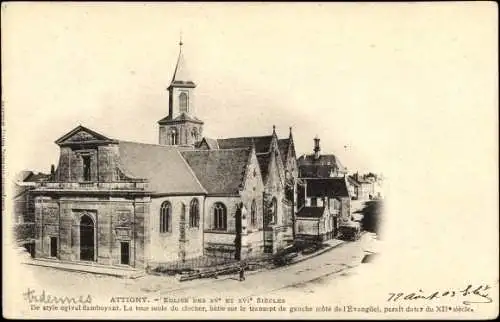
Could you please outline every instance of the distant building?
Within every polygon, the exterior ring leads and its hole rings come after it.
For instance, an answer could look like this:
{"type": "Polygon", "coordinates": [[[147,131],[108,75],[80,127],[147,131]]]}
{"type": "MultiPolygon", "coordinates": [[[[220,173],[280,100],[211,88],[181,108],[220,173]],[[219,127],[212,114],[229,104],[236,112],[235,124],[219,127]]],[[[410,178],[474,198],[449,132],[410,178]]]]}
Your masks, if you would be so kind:
{"type": "Polygon", "coordinates": [[[13,209],[14,213],[14,228],[16,241],[19,245],[24,246],[34,257],[34,250],[35,232],[34,228],[35,222],[35,203],[32,190],[38,187],[43,182],[49,180],[50,174],[36,173],[26,170],[19,173],[15,178],[14,187],[13,209]]]}
{"type": "Polygon", "coordinates": [[[353,175],[349,175],[348,177],[347,175],[347,180],[348,186],[352,200],[357,200],[359,197],[359,192],[361,184],[357,181],[353,175]]]}
{"type": "Polygon", "coordinates": [[[301,208],[296,217],[296,243],[299,244],[324,241],[336,237],[337,228],[336,217],[330,213],[328,206],[312,207],[306,206],[301,208]]]}
{"type": "Polygon", "coordinates": [[[347,174],[347,170],[336,156],[332,154],[321,154],[320,140],[317,136],[314,140],[314,153],[300,156],[297,161],[299,169],[299,178],[318,178],[339,177],[343,177],[347,174]]]}
{"type": "Polygon", "coordinates": [[[350,195],[347,184],[346,179],[342,178],[303,178],[304,184],[304,206],[300,208],[297,214],[296,223],[297,239],[308,240],[314,239],[319,240],[323,240],[337,237],[339,225],[350,221],[350,195]],[[317,224],[319,228],[314,230],[309,229],[317,226],[311,226],[311,222],[317,224]],[[310,227],[305,230],[300,227],[310,227]]]}

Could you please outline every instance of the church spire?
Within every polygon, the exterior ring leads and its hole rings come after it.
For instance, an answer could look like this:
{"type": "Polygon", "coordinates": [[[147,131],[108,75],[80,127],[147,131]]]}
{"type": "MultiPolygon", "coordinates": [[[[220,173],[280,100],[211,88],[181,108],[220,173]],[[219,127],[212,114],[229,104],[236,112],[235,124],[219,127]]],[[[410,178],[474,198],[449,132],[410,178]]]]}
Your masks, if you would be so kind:
{"type": "Polygon", "coordinates": [[[194,85],[193,81],[192,81],[187,68],[186,69],[186,65],[182,49],[183,49],[184,42],[182,40],[182,34],[181,32],[179,39],[179,53],[176,65],[171,82],[170,86],[174,86],[178,84],[185,84],[194,85]]]}

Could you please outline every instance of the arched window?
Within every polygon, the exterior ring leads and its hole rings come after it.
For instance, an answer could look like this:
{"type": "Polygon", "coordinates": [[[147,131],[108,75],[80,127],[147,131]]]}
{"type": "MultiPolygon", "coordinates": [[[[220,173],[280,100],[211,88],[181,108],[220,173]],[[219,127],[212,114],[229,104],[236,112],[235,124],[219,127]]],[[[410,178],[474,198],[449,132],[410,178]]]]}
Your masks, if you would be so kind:
{"type": "Polygon", "coordinates": [[[194,138],[195,141],[199,140],[198,139],[198,133],[197,128],[193,128],[191,133],[193,138],[194,138]]]}
{"type": "Polygon", "coordinates": [[[188,98],[186,93],[185,92],[181,92],[179,96],[179,108],[181,113],[185,112],[186,114],[188,111],[188,98]]]}
{"type": "Polygon", "coordinates": [[[189,222],[190,227],[199,227],[199,203],[197,199],[192,199],[192,200],[190,203],[189,222]]]}
{"type": "Polygon", "coordinates": [[[227,228],[227,213],[226,208],[224,204],[217,202],[214,206],[213,210],[214,216],[214,224],[213,228],[216,230],[226,230],[227,228]]]}
{"type": "Polygon", "coordinates": [[[251,225],[255,227],[257,224],[257,213],[256,215],[257,209],[256,209],[257,207],[256,202],[257,201],[253,200],[251,206],[251,218],[250,216],[251,221],[251,225]]]}
{"type": "Polygon", "coordinates": [[[170,130],[170,145],[177,145],[178,143],[178,133],[175,127],[170,130]]]}
{"type": "Polygon", "coordinates": [[[160,233],[164,233],[169,232],[171,231],[171,227],[172,209],[170,202],[166,201],[162,203],[160,210],[160,233]]]}

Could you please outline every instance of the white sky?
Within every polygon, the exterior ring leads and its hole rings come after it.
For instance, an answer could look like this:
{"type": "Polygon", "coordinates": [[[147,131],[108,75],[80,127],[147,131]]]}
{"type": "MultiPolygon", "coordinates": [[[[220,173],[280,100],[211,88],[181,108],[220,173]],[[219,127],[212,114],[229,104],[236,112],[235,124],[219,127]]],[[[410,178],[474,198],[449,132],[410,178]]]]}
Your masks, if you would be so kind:
{"type": "MultiPolygon", "coordinates": [[[[315,134],[319,135],[323,152],[336,154],[349,169],[399,174],[396,162],[427,169],[431,158],[442,157],[455,161],[460,153],[474,154],[474,143],[492,129],[477,122],[494,122],[496,100],[494,62],[496,29],[480,22],[495,20],[495,13],[487,2],[482,5],[435,3],[432,7],[422,3],[406,4],[335,3],[313,4],[300,3],[166,4],[13,4],[2,11],[2,57],[7,147],[7,155],[16,161],[7,164],[9,172],[25,168],[48,172],[51,163],[58,164],[58,147],[52,142],[79,124],[115,138],[157,143],[157,121],[168,114],[167,87],[171,78],[178,52],[179,32],[183,33],[185,57],[191,74],[198,86],[196,100],[198,115],[205,123],[204,135],[211,137],[225,137],[269,134],[274,123],[280,137],[288,136],[288,127],[292,124],[298,154],[311,153],[315,134]]],[[[478,166],[481,160],[463,160],[466,170],[478,166]]]]}

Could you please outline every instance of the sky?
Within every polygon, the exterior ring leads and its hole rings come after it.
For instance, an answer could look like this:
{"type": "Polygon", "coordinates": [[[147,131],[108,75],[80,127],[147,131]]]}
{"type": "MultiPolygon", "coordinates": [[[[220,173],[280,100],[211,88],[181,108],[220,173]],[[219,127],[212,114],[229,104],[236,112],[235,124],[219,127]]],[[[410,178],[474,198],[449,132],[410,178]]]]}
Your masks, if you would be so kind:
{"type": "MultiPolygon", "coordinates": [[[[411,165],[425,169],[431,159],[442,156],[441,162],[451,162],[466,147],[471,150],[481,135],[493,134],[495,110],[491,107],[497,100],[494,69],[496,29],[481,21],[494,21],[496,14],[488,2],[482,5],[437,3],[432,6],[427,4],[341,3],[145,3],[77,3],[12,3],[2,9],[2,36],[3,96],[7,158],[16,162],[6,162],[9,174],[24,169],[47,172],[58,160],[58,147],[54,141],[80,124],[111,137],[157,144],[158,134],[157,121],[168,114],[168,86],[177,60],[179,36],[182,32],[184,55],[191,75],[196,84],[197,116],[205,122],[204,135],[213,138],[270,134],[274,124],[280,137],[287,137],[291,125],[298,155],[312,152],[314,136],[319,135],[322,153],[334,153],[349,170],[398,176],[411,165]],[[464,21],[472,18],[477,22],[464,27],[464,21]]],[[[481,164],[479,160],[465,167],[464,171],[481,164]]]]}
{"type": "Polygon", "coordinates": [[[176,63],[180,31],[184,41],[183,52],[196,88],[197,116],[205,122],[204,135],[214,138],[271,134],[274,124],[280,137],[286,137],[291,125],[298,154],[312,153],[314,136],[320,136],[322,153],[335,153],[350,170],[382,172],[386,178],[385,185],[388,243],[395,245],[389,274],[394,282],[415,275],[415,281],[452,285],[452,279],[483,282],[498,274],[498,9],[495,2],[320,3],[158,3],[2,3],[2,82],[5,166],[7,177],[23,169],[48,172],[58,160],[58,148],[54,141],[80,124],[112,138],[152,143],[158,140],[157,122],[168,113],[167,89],[176,63]],[[438,281],[427,279],[428,273],[439,277],[438,281]]]}
{"type": "MultiPolygon", "coordinates": [[[[168,114],[167,88],[177,59],[179,37],[182,32],[187,65],[196,84],[196,100],[198,115],[205,123],[204,134],[209,137],[227,137],[269,134],[275,124],[280,137],[286,137],[292,125],[298,155],[312,152],[314,136],[319,135],[323,153],[335,153],[350,170],[382,172],[395,159],[403,157],[407,149],[423,148],[428,140],[441,140],[422,129],[435,129],[444,120],[454,119],[492,101],[491,86],[484,86],[485,76],[492,77],[489,61],[494,53],[483,49],[491,43],[494,32],[477,24],[464,32],[460,20],[467,18],[467,7],[410,5],[302,3],[164,4],[44,4],[12,4],[4,10],[3,55],[7,144],[15,141],[15,169],[24,168],[47,172],[51,163],[57,163],[58,151],[55,140],[80,124],[112,137],[156,144],[158,135],[157,121],[168,114]],[[475,78],[460,77],[473,71],[475,78]],[[440,23],[452,18],[456,21],[446,25],[440,23]]],[[[461,118],[455,127],[467,126],[468,120],[461,118]]]]}

